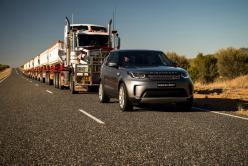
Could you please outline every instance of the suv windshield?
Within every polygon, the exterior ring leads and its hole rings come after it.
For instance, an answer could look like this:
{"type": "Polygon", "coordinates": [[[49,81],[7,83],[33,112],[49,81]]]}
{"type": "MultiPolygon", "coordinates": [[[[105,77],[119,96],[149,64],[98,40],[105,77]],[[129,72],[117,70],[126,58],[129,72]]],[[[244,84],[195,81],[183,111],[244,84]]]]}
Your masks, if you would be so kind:
{"type": "Polygon", "coordinates": [[[156,51],[121,51],[120,53],[119,51],[120,62],[120,66],[145,66],[143,67],[152,66],[168,65],[170,64],[169,61],[162,52],[156,51]]]}
{"type": "Polygon", "coordinates": [[[108,36],[106,35],[91,35],[83,34],[79,34],[78,37],[78,42],[79,46],[107,46],[108,42],[108,36]]]}

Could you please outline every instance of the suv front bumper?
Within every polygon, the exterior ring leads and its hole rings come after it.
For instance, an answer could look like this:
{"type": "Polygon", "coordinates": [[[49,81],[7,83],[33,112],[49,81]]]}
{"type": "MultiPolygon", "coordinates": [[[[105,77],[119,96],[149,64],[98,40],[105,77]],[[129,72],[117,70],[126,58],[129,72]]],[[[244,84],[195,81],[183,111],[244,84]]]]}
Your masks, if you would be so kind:
{"type": "Polygon", "coordinates": [[[193,96],[193,85],[190,79],[186,79],[182,80],[166,81],[162,82],[168,84],[172,83],[176,85],[173,87],[158,87],[158,83],[162,83],[161,82],[153,81],[131,81],[126,84],[128,95],[130,100],[134,103],[155,103],[153,104],[160,103],[170,103],[185,102],[189,100],[192,100],[193,96]]]}

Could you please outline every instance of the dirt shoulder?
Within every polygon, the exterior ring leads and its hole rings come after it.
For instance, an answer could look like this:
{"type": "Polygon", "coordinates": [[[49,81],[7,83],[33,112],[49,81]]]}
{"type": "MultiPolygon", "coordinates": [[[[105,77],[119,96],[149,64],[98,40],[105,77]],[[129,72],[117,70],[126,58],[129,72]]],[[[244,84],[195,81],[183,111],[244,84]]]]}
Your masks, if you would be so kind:
{"type": "MultiPolygon", "coordinates": [[[[226,84],[222,86],[215,84],[205,86],[201,85],[196,85],[195,88],[194,99],[195,97],[195,103],[194,101],[195,106],[207,108],[212,110],[221,111],[230,111],[236,114],[241,114],[247,116],[248,116],[248,89],[245,85],[244,87],[238,86],[229,86],[231,85],[224,83],[226,84]]],[[[248,82],[248,80],[243,80],[248,82]]],[[[238,85],[241,85],[241,81],[240,84],[238,85]]]]}
{"type": "Polygon", "coordinates": [[[12,70],[12,68],[8,68],[0,72],[0,80],[4,79],[5,78],[11,74],[12,70]]]}

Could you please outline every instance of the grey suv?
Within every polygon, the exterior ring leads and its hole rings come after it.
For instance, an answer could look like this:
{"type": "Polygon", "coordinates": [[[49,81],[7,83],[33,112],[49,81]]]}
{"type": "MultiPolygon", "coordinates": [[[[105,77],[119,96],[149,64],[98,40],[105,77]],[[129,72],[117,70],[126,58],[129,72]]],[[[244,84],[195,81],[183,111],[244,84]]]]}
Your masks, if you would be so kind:
{"type": "Polygon", "coordinates": [[[117,50],[111,52],[106,58],[102,66],[101,71],[99,91],[99,99],[101,103],[109,102],[110,98],[118,98],[120,109],[123,111],[132,110],[134,105],[145,103],[149,103],[153,104],[160,103],[175,103],[184,110],[190,110],[193,102],[193,85],[188,73],[183,68],[176,67],[175,63],[169,60],[163,52],[150,50],[117,50]]]}

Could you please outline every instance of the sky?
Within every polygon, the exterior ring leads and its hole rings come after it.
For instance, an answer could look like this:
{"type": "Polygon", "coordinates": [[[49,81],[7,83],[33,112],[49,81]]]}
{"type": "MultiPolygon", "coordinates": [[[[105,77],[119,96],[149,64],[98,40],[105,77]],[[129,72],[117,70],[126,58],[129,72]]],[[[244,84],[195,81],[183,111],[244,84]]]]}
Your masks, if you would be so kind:
{"type": "Polygon", "coordinates": [[[58,40],[63,40],[64,22],[66,15],[70,18],[73,13],[74,17],[74,23],[91,23],[95,24],[106,25],[113,14],[113,10],[116,9],[116,27],[121,38],[121,48],[126,49],[154,49],[161,50],[165,52],[172,51],[187,57],[195,57],[198,53],[209,54],[213,53],[222,48],[233,47],[237,48],[244,47],[248,47],[248,0],[93,0],[0,0],[0,64],[7,64],[13,67],[17,67],[44,51],[51,44],[58,40]]]}

